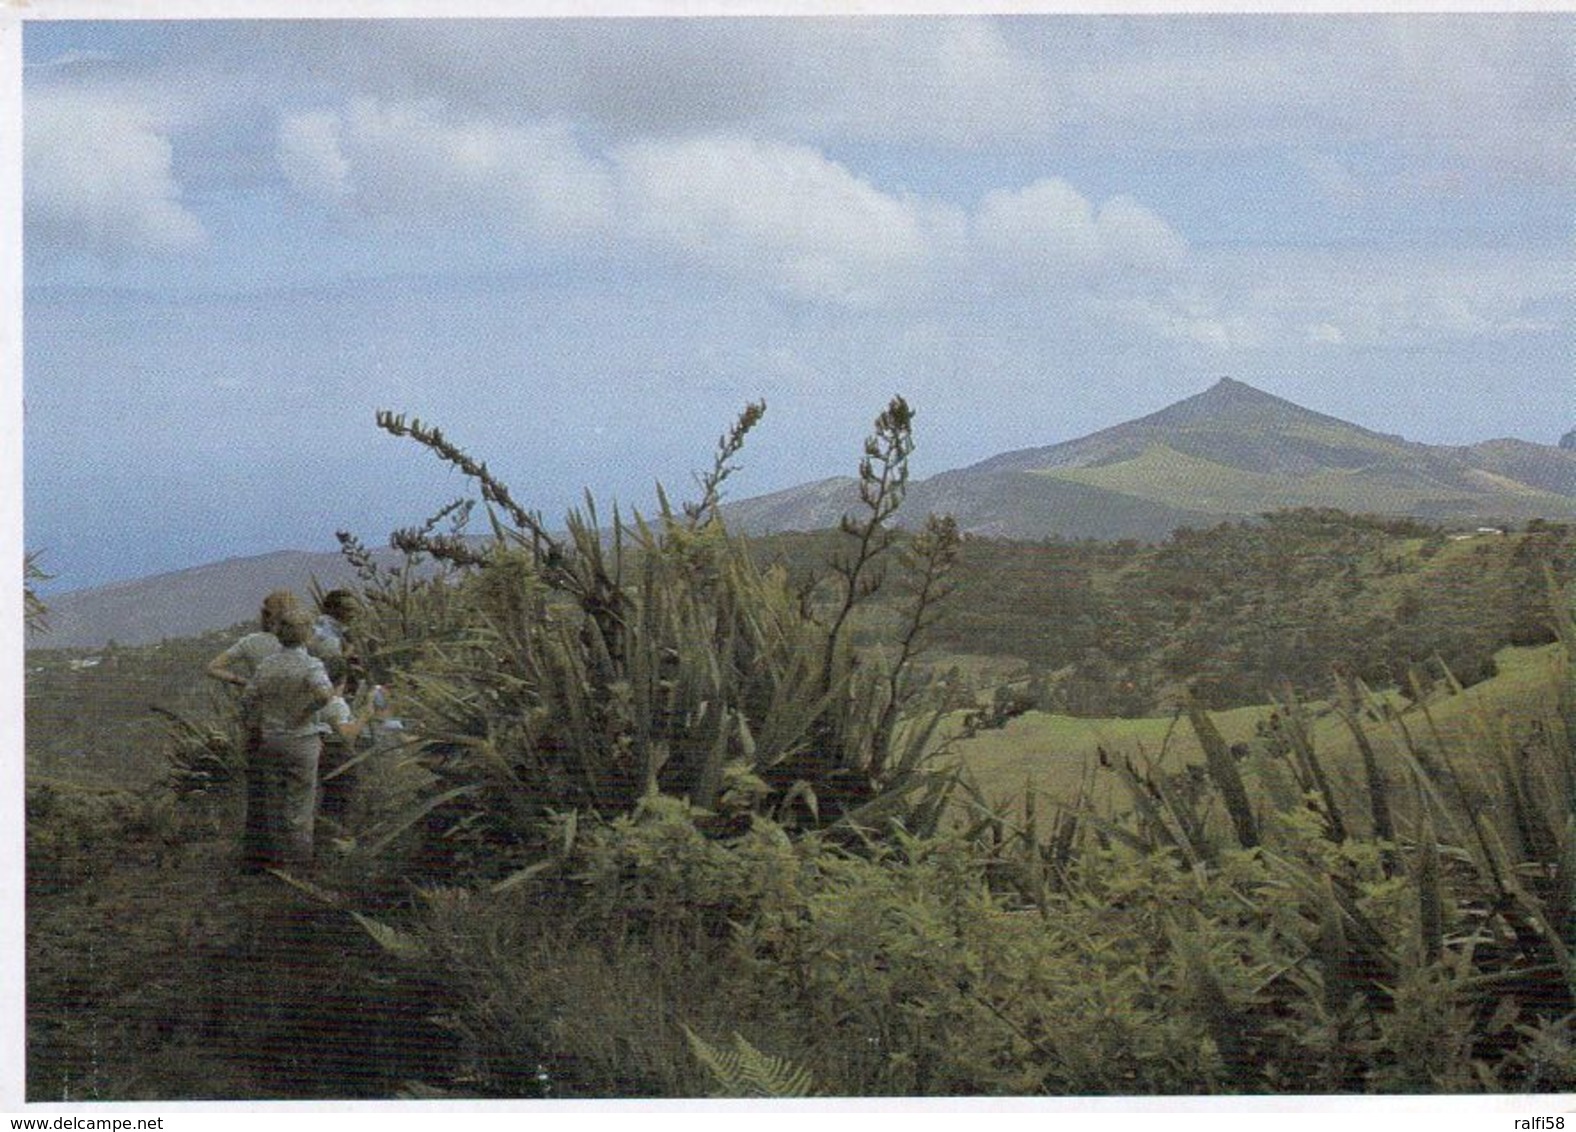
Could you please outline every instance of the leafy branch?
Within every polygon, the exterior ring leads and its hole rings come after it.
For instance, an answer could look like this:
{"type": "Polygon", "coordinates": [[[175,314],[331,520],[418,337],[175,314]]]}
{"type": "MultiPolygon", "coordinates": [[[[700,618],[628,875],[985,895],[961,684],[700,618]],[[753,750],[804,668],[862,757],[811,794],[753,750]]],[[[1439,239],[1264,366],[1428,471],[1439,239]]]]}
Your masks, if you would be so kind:
{"type": "Polygon", "coordinates": [[[731,1049],[709,1043],[688,1027],[683,1026],[692,1053],[714,1078],[718,1097],[743,1097],[789,1099],[812,1096],[813,1078],[808,1070],[788,1059],[767,1054],[758,1049],[737,1033],[733,1034],[733,1045],[731,1049]]]}
{"type": "Polygon", "coordinates": [[[919,649],[922,636],[940,616],[940,606],[956,587],[951,578],[962,542],[955,517],[931,514],[921,533],[914,538],[903,555],[913,571],[906,584],[910,595],[897,654],[886,677],[887,691],[886,699],[874,733],[871,774],[878,777],[883,769],[880,761],[890,746],[890,739],[906,699],[904,679],[910,664],[919,649]]]}
{"type": "Polygon", "coordinates": [[[25,627],[28,632],[48,632],[48,611],[46,605],[38,596],[31,583],[48,580],[54,576],[44,572],[38,564],[38,553],[24,554],[24,607],[25,627]]]}

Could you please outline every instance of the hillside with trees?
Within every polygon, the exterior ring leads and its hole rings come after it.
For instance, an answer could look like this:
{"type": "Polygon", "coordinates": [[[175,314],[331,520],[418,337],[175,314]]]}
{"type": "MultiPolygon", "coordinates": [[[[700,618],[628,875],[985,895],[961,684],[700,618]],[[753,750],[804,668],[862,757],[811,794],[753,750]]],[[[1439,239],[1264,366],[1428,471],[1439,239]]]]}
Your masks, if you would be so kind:
{"type": "MultiPolygon", "coordinates": [[[[1024,678],[1035,682],[1041,705],[1085,716],[1136,716],[1163,712],[1189,692],[1214,709],[1264,702],[1287,684],[1303,695],[1325,693],[1338,666],[1377,686],[1404,685],[1414,665],[1472,683],[1492,674],[1494,653],[1508,645],[1546,644],[1554,640],[1546,593],[1548,571],[1562,584],[1570,578],[1576,527],[1534,520],[1521,530],[1454,533],[1429,524],[1320,509],[1269,512],[1258,519],[1181,529],[1156,545],[1088,540],[1026,543],[965,536],[959,549],[954,592],[931,637],[941,651],[1021,662],[1024,678]]],[[[836,538],[829,534],[768,536],[751,540],[756,554],[808,578],[836,538]]]]}

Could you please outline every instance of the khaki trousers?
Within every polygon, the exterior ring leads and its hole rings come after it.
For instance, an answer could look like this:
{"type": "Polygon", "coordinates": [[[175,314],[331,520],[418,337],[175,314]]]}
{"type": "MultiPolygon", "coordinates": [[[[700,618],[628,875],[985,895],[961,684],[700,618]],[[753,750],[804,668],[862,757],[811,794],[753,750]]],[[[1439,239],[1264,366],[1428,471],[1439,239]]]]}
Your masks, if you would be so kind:
{"type": "Polygon", "coordinates": [[[273,866],[308,866],[313,858],[313,833],[317,796],[317,779],[321,740],[316,733],[300,736],[262,733],[247,761],[247,809],[242,866],[247,872],[273,866]]]}

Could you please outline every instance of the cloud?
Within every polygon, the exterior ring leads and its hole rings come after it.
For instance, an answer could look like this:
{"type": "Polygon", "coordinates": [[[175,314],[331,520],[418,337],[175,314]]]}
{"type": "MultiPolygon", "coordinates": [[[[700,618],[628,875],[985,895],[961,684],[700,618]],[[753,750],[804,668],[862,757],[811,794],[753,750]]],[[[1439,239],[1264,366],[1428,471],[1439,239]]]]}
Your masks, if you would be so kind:
{"type": "Polygon", "coordinates": [[[44,59],[24,62],[24,67],[31,71],[42,72],[54,69],[64,69],[94,64],[111,63],[117,60],[112,52],[87,49],[69,49],[44,59]]]}
{"type": "Polygon", "coordinates": [[[1561,185],[1576,175],[1576,109],[1570,81],[1572,16],[1567,12],[1549,12],[1516,19],[1486,15],[1382,20],[1372,45],[1379,64],[1373,70],[1385,84],[1384,121],[1402,135],[1424,141],[1470,165],[1478,174],[1497,178],[1511,177],[1561,185]]]}
{"type": "Polygon", "coordinates": [[[1405,253],[1385,257],[1361,254],[1283,256],[1271,271],[1290,281],[1277,304],[1294,315],[1303,311],[1341,331],[1347,342],[1358,344],[1416,344],[1469,339],[1497,339],[1561,329],[1568,321],[1576,291],[1567,255],[1466,251],[1429,254],[1405,253]]]}
{"type": "Polygon", "coordinates": [[[967,148],[1044,132],[1053,119],[1052,85],[1041,62],[1013,44],[1002,23],[984,18],[763,18],[367,21],[350,36],[335,22],[291,21],[268,29],[275,50],[298,69],[305,59],[313,72],[333,71],[337,81],[391,104],[439,97],[458,112],[516,124],[542,119],[578,121],[616,142],[646,137],[738,132],[828,143],[845,141],[924,142],[967,148]]]}
{"type": "Polygon", "coordinates": [[[1043,61],[1014,46],[1002,23],[984,18],[786,22],[776,49],[776,69],[768,75],[777,92],[759,123],[764,129],[774,124],[804,132],[821,140],[935,145],[969,150],[1032,137],[1041,141],[1056,130],[1058,119],[1052,81],[1043,61]]]}
{"type": "Polygon", "coordinates": [[[930,282],[935,261],[963,236],[962,214],[942,206],[886,194],[811,148],[733,136],[715,136],[672,141],[643,141],[621,147],[615,156],[629,231],[685,260],[736,277],[755,277],[798,297],[869,303],[924,289],[930,282]]]}
{"type": "Polygon", "coordinates": [[[1095,205],[1068,183],[1055,177],[987,194],[974,214],[936,197],[889,192],[812,146],[732,133],[643,137],[595,153],[566,127],[536,122],[507,125],[474,115],[461,117],[436,102],[387,104],[361,96],[339,111],[297,112],[280,120],[276,156],[289,183],[305,196],[370,217],[422,218],[429,222],[500,222],[509,239],[558,247],[571,254],[613,249],[623,256],[654,253],[676,267],[706,272],[801,299],[868,306],[955,298],[983,281],[1000,278],[1070,287],[1167,275],[1186,259],[1187,242],[1154,211],[1125,194],[1095,205]]]}
{"type": "MultiPolygon", "coordinates": [[[[819,143],[933,144],[962,149],[1040,144],[1064,133],[1151,150],[1291,144],[1310,150],[1374,140],[1434,148],[1489,174],[1548,178],[1573,171],[1570,15],[1554,12],[1384,15],[1095,15],[641,20],[404,20],[359,22],[351,34],[337,21],[279,21],[260,30],[283,66],[396,103],[439,97],[458,111],[499,121],[574,120],[619,140],[655,135],[739,132],[819,143]]],[[[212,55],[214,44],[201,40],[193,55],[212,55]]]]}
{"type": "Polygon", "coordinates": [[[1176,268],[1186,256],[1186,242],[1156,214],[1128,196],[1116,196],[1097,208],[1065,180],[1048,177],[1021,189],[991,191],[982,201],[974,224],[980,251],[996,267],[1049,279],[1086,279],[1107,276],[1164,273],[1176,268]]]}
{"type": "Polygon", "coordinates": [[[1287,145],[1314,152],[1356,145],[1377,145],[1459,167],[1490,181],[1518,178],[1556,184],[1576,172],[1576,124],[1570,87],[1570,18],[1567,13],[1421,15],[1148,17],[1141,22],[1108,18],[1078,49],[1045,43],[1047,67],[1055,72],[1064,122],[1076,131],[1146,149],[1216,149],[1287,145]]]}
{"type": "Polygon", "coordinates": [[[1112,197],[1097,208],[1068,183],[1054,179],[988,194],[975,215],[935,197],[887,192],[814,147],[733,133],[635,139],[593,153],[569,129],[541,123],[506,125],[476,117],[460,118],[433,103],[388,105],[362,97],[340,112],[293,113],[280,124],[277,153],[286,178],[305,195],[372,217],[423,218],[430,222],[502,221],[503,234],[525,246],[555,246],[569,254],[655,255],[675,268],[703,272],[801,299],[864,306],[952,299],[999,274],[1070,286],[1167,274],[1186,257],[1186,242],[1156,213],[1128,196],[1112,197]]]}
{"type": "Polygon", "coordinates": [[[186,252],[205,243],[202,223],[181,201],[181,190],[172,171],[173,146],[167,129],[161,126],[152,112],[138,104],[89,95],[39,94],[28,100],[24,140],[25,221],[29,240],[59,251],[78,252],[116,261],[137,255],[186,252]]]}
{"type": "Polygon", "coordinates": [[[610,199],[609,172],[580,148],[568,127],[547,123],[511,127],[473,116],[457,116],[438,101],[387,104],[365,97],[353,100],[344,110],[289,114],[280,121],[275,155],[289,183],[299,191],[318,200],[338,201],[365,215],[440,225],[495,226],[507,234],[551,243],[599,232],[606,223],[610,199]]]}
{"type": "Polygon", "coordinates": [[[1442,348],[1447,344],[1558,332],[1568,323],[1576,293],[1564,256],[1451,251],[1433,253],[1272,249],[1196,252],[1174,283],[1152,295],[1098,301],[1094,304],[1108,321],[1140,327],[1161,337],[1203,345],[1217,351],[1271,347],[1442,348]]]}
{"type": "Polygon", "coordinates": [[[1158,296],[1101,297],[1089,301],[1085,307],[1107,327],[1142,330],[1158,339],[1203,347],[1215,353],[1258,348],[1270,344],[1274,323],[1259,312],[1244,312],[1205,294],[1185,291],[1158,296]]]}
{"type": "Polygon", "coordinates": [[[616,239],[627,256],[646,249],[680,265],[766,286],[799,298],[868,304],[923,289],[933,276],[934,260],[962,242],[965,225],[960,210],[886,194],[811,148],[728,135],[639,139],[599,156],[586,150],[567,128],[542,123],[508,126],[476,117],[458,118],[434,103],[388,105],[361,97],[342,111],[295,113],[281,120],[276,149],[280,167],[295,190],[318,201],[341,204],[368,217],[422,218],[438,222],[501,221],[509,239],[594,252],[616,239]]]}

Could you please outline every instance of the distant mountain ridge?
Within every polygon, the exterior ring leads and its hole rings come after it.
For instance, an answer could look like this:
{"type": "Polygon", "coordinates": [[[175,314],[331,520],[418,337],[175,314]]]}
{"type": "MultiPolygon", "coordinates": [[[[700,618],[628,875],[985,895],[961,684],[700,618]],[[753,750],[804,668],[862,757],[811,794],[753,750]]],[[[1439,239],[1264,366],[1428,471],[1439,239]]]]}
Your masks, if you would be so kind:
{"type": "MultiPolygon", "coordinates": [[[[1515,440],[1494,440],[1466,447],[1433,446],[1375,432],[1225,378],[1206,391],[1140,418],[1059,444],[1007,452],[912,484],[905,513],[910,522],[930,511],[951,512],[965,531],[1007,538],[1163,538],[1178,526],[1207,524],[1288,507],[1326,507],[1444,521],[1576,519],[1576,451],[1515,440]]],[[[800,511],[795,489],[733,504],[729,514],[747,530],[812,529],[857,501],[854,481],[822,481],[800,511]]]]}
{"type": "MultiPolygon", "coordinates": [[[[1206,526],[1289,507],[1324,507],[1466,524],[1545,519],[1576,522],[1576,449],[1562,446],[1503,439],[1456,447],[1428,445],[1369,430],[1226,378],[1202,392],[1149,415],[1060,443],[1002,453],[979,463],[912,482],[899,521],[917,524],[928,513],[950,513],[965,532],[996,538],[1133,539],[1158,542],[1180,526],[1206,526]]],[[[348,584],[354,575],[340,555],[279,552],[50,598],[52,633],[29,641],[39,647],[96,647],[111,639],[130,644],[198,633],[251,618],[262,594],[284,585],[304,594],[314,576],[324,586],[348,584]]],[[[734,528],[753,533],[827,529],[858,504],[858,483],[851,477],[837,477],[730,503],[723,510],[734,528]]]]}
{"type": "Polygon", "coordinates": [[[29,648],[98,648],[111,641],[127,645],[155,643],[163,639],[192,636],[255,619],[262,598],[273,589],[290,588],[306,599],[314,580],[326,589],[356,585],[355,571],[337,552],[282,551],[233,559],[131,581],[47,596],[49,632],[29,635],[29,648]]]}

